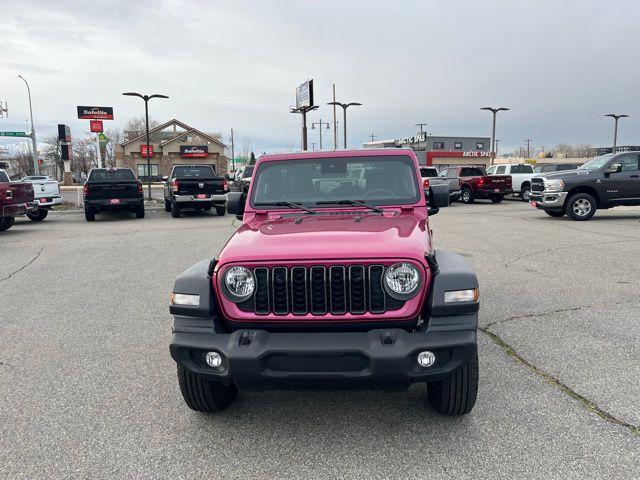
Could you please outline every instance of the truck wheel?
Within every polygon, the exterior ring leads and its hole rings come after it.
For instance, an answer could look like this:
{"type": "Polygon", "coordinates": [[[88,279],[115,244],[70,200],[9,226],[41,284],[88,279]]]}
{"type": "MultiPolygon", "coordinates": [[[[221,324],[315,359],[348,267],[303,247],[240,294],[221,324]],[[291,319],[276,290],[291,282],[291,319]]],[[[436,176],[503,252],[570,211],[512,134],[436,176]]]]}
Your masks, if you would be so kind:
{"type": "Polygon", "coordinates": [[[567,215],[574,220],[582,221],[590,219],[595,213],[597,206],[595,199],[590,195],[586,193],[576,193],[568,199],[566,206],[567,215]]]}
{"type": "Polygon", "coordinates": [[[472,190],[467,187],[462,188],[461,197],[463,203],[468,204],[469,204],[473,203],[475,199],[472,190]]]}
{"type": "Polygon", "coordinates": [[[136,207],[136,212],[135,210],[136,216],[136,218],[141,219],[145,217],[145,210],[144,205],[143,205],[136,207]]]}
{"type": "Polygon", "coordinates": [[[565,215],[565,212],[563,211],[551,210],[544,210],[544,212],[548,215],[552,217],[556,217],[557,218],[561,217],[565,215]]]}
{"type": "Polygon", "coordinates": [[[447,377],[441,381],[427,382],[428,397],[433,407],[440,413],[447,415],[457,415],[469,413],[475,405],[477,394],[479,371],[477,349],[468,361],[447,377]]]}
{"type": "Polygon", "coordinates": [[[497,204],[502,202],[503,198],[503,196],[501,195],[492,195],[490,198],[492,202],[497,204]]]}
{"type": "Polygon", "coordinates": [[[459,195],[453,195],[450,200],[450,203],[457,202],[459,199],[460,198],[459,195]]]}
{"type": "Polygon", "coordinates": [[[528,202],[530,201],[530,187],[528,186],[523,186],[521,190],[521,197],[523,201],[528,202]]]}
{"type": "Polygon", "coordinates": [[[93,209],[86,207],[85,208],[85,217],[86,221],[94,221],[95,219],[95,212],[93,209]]]}
{"type": "Polygon", "coordinates": [[[224,216],[226,213],[226,206],[216,206],[216,212],[218,216],[224,216]]]}
{"type": "Polygon", "coordinates": [[[171,211],[171,216],[174,218],[179,218],[180,216],[180,208],[177,202],[173,201],[172,200],[170,209],[171,211]]]}
{"type": "Polygon", "coordinates": [[[26,215],[30,220],[35,222],[39,222],[43,220],[47,217],[48,213],[48,209],[37,209],[39,210],[27,212],[26,215]]]}
{"type": "Polygon", "coordinates": [[[188,407],[196,411],[211,413],[222,411],[232,403],[237,396],[238,388],[233,384],[225,385],[220,382],[208,381],[204,376],[188,371],[178,364],[177,370],[179,386],[185,402],[188,407]]]}
{"type": "Polygon", "coordinates": [[[0,218],[0,232],[6,231],[7,230],[13,226],[15,219],[14,217],[2,217],[4,218],[0,218]]]}
{"type": "Polygon", "coordinates": [[[166,212],[171,212],[171,202],[166,199],[164,201],[164,207],[166,212]]]}

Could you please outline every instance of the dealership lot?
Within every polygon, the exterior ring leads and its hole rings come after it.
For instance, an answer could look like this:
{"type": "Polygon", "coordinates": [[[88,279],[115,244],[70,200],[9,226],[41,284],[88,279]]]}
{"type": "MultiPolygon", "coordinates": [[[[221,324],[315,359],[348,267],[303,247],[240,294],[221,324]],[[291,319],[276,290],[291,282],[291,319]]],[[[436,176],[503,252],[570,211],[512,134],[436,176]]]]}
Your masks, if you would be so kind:
{"type": "Polygon", "coordinates": [[[3,316],[0,320],[0,478],[112,478],[116,477],[229,478],[509,478],[634,478],[640,465],[640,383],[638,379],[640,322],[638,289],[640,254],[640,208],[621,208],[599,212],[589,223],[550,218],[518,200],[497,204],[453,205],[432,218],[435,247],[460,252],[477,272],[481,286],[480,347],[481,379],[478,402],[472,413],[459,419],[439,416],[426,403],[424,386],[415,386],[405,393],[361,392],[291,392],[241,393],[236,403],[217,417],[188,411],[181,398],[168,348],[171,322],[167,304],[174,278],[195,261],[215,255],[235,229],[233,216],[192,215],[177,220],[160,211],[150,211],[144,220],[105,215],[90,225],[77,213],[52,214],[40,225],[22,219],[0,239],[0,279],[3,316]]]}

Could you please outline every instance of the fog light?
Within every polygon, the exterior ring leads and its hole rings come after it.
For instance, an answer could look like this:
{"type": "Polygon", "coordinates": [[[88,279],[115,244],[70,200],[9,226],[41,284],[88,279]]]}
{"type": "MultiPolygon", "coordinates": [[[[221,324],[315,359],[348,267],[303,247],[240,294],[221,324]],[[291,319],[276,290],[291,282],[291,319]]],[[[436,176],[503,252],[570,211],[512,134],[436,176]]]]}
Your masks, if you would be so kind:
{"type": "Polygon", "coordinates": [[[222,363],[222,357],[219,353],[211,351],[206,353],[205,358],[206,363],[210,367],[215,368],[219,367],[222,363]]]}
{"type": "Polygon", "coordinates": [[[423,351],[418,354],[417,360],[419,365],[423,367],[429,367],[433,365],[435,363],[436,357],[434,353],[430,351],[423,351]]]}

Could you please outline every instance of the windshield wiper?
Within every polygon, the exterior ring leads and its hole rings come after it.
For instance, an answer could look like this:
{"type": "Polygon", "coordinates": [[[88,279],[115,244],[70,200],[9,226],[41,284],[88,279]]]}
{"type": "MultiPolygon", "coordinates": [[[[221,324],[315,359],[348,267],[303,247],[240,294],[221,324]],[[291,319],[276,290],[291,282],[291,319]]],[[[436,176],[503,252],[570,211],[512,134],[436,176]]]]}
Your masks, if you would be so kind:
{"type": "Polygon", "coordinates": [[[343,205],[359,206],[368,208],[376,212],[380,213],[384,213],[384,210],[375,206],[369,205],[361,201],[353,200],[337,200],[333,201],[322,201],[316,202],[316,205],[332,204],[343,205]]]}
{"type": "Polygon", "coordinates": [[[278,202],[261,202],[255,203],[255,206],[276,206],[280,207],[284,206],[288,207],[292,209],[297,208],[302,210],[310,214],[317,214],[318,212],[303,206],[301,203],[295,202],[283,201],[278,202]]]}

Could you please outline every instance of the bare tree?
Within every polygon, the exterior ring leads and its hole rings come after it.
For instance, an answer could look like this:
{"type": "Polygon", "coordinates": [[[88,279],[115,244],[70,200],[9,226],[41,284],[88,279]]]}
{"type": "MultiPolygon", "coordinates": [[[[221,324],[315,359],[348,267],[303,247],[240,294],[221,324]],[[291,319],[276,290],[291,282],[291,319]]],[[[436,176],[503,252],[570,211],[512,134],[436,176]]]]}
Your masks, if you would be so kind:
{"type": "Polygon", "coordinates": [[[117,150],[124,141],[124,134],[118,129],[110,129],[105,132],[106,136],[109,140],[105,147],[104,155],[104,159],[105,163],[108,167],[116,167],[116,154],[117,150]]]}
{"type": "Polygon", "coordinates": [[[13,151],[11,157],[7,159],[7,163],[11,166],[15,174],[20,178],[25,176],[34,174],[34,168],[31,150],[27,144],[19,144],[13,151]]]}
{"type": "Polygon", "coordinates": [[[91,169],[96,166],[97,156],[95,139],[92,135],[88,134],[83,138],[74,140],[72,149],[73,155],[71,166],[73,172],[80,172],[86,174],[88,174],[91,169]]]}
{"type": "Polygon", "coordinates": [[[64,169],[64,162],[61,157],[60,147],[57,136],[46,136],[40,143],[42,144],[43,159],[46,164],[52,164],[56,165],[56,172],[58,180],[62,180],[64,169]]]}
{"type": "MultiPolygon", "coordinates": [[[[123,132],[124,132],[123,141],[126,141],[144,134],[145,132],[145,116],[140,116],[131,119],[126,123],[123,132]]],[[[155,128],[161,124],[157,120],[150,118],[149,121],[149,129],[155,128]]]]}

